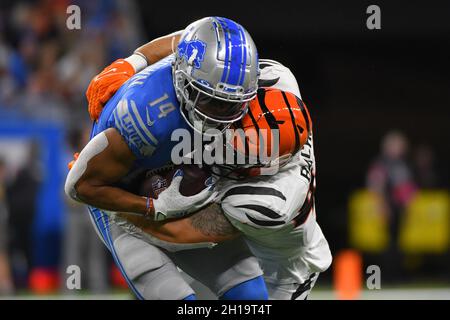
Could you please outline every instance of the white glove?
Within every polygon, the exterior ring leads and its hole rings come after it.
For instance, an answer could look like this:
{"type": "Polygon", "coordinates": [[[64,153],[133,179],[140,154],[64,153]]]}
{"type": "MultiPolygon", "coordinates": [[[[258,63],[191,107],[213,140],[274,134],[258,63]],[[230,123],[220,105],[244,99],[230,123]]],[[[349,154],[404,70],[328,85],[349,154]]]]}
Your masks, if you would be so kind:
{"type": "Polygon", "coordinates": [[[179,191],[180,184],[184,174],[182,170],[178,169],[174,175],[170,186],[159,194],[158,199],[154,199],[153,202],[155,212],[154,219],[155,221],[159,221],[171,218],[178,218],[187,215],[200,209],[210,203],[214,198],[217,192],[214,191],[214,182],[212,176],[205,182],[206,188],[199,193],[192,196],[183,196],[179,191]]]}

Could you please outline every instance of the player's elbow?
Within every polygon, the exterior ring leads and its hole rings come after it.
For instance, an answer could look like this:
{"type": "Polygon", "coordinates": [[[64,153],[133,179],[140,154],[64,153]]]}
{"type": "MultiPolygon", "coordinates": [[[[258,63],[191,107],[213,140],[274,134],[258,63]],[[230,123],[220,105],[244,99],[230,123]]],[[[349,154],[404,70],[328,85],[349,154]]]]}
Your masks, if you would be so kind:
{"type": "Polygon", "coordinates": [[[75,188],[76,182],[77,182],[74,176],[72,171],[71,170],[66,178],[64,189],[66,195],[70,198],[74,200],[79,201],[77,198],[77,192],[75,188]]]}
{"type": "Polygon", "coordinates": [[[76,201],[82,202],[88,204],[90,199],[91,189],[89,182],[81,178],[81,176],[76,174],[76,172],[72,168],[67,177],[65,183],[65,187],[64,187],[66,195],[72,199],[76,201]]]}
{"type": "Polygon", "coordinates": [[[72,195],[70,195],[71,198],[89,205],[92,205],[95,200],[96,196],[95,193],[96,189],[89,182],[89,181],[84,180],[80,180],[73,186],[72,191],[72,195]]]}

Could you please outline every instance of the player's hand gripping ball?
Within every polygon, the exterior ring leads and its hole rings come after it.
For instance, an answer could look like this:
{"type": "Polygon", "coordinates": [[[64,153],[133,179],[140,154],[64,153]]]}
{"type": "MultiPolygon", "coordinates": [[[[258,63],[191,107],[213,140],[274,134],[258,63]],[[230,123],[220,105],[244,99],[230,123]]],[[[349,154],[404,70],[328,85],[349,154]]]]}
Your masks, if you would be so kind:
{"type": "Polygon", "coordinates": [[[149,172],[146,179],[143,182],[140,189],[140,194],[154,199],[155,217],[157,221],[184,216],[199,210],[211,202],[215,195],[213,178],[208,170],[202,169],[195,165],[184,165],[168,171],[155,173],[149,172]]]}

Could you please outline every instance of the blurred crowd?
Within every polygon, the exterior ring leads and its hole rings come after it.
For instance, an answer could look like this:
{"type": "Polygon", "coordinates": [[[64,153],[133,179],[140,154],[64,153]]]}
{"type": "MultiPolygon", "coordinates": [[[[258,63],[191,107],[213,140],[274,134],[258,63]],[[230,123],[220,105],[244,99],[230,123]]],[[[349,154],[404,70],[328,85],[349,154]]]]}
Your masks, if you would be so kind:
{"type": "MultiPolygon", "coordinates": [[[[424,237],[432,238],[434,233],[443,233],[447,241],[443,240],[444,254],[441,258],[445,259],[445,250],[448,261],[449,234],[448,192],[444,191],[447,187],[447,181],[442,181],[441,177],[446,175],[439,174],[438,164],[432,147],[426,144],[411,145],[406,135],[400,131],[390,131],[382,138],[379,155],[370,163],[366,178],[366,188],[381,199],[381,208],[377,211],[382,214],[387,226],[387,232],[388,243],[380,256],[375,258],[384,265],[387,272],[386,279],[400,281],[404,280],[408,262],[406,251],[417,252],[416,258],[427,252],[433,253],[433,245],[428,249],[423,250],[421,246],[411,250],[405,250],[405,226],[411,228],[412,224],[421,224],[417,229],[429,230],[429,233],[416,234],[423,237],[418,240],[424,243],[431,242],[424,237]],[[428,199],[421,208],[418,203],[412,203],[417,200],[419,194],[427,194],[428,199]],[[436,228],[431,220],[436,220],[443,228],[436,228]],[[418,218],[407,217],[416,213],[418,218]],[[443,210],[439,210],[439,199],[442,206],[443,210]],[[413,222],[408,225],[408,220],[413,222]],[[442,191],[444,196],[440,197],[442,191]]],[[[418,269],[424,263],[418,263],[419,259],[414,264],[413,269],[418,269]]],[[[448,262],[440,264],[440,271],[448,266],[448,262]]],[[[429,271],[433,272],[430,265],[428,265],[429,271]]]]}
{"type": "MultiPolygon", "coordinates": [[[[104,67],[116,59],[127,56],[144,41],[139,17],[134,1],[98,0],[41,0],[37,1],[0,1],[0,125],[12,120],[22,122],[39,121],[43,123],[56,123],[63,128],[66,141],[63,168],[70,157],[84,145],[90,125],[85,94],[89,80],[104,67]],[[69,30],[66,23],[72,11],[68,13],[67,8],[71,5],[78,5],[81,9],[81,28],[69,30]]],[[[36,207],[36,199],[41,181],[38,159],[34,150],[40,148],[31,142],[24,160],[19,168],[14,159],[24,158],[5,147],[0,149],[0,294],[9,294],[17,290],[30,288],[43,291],[51,290],[59,285],[63,286],[64,266],[75,264],[86,270],[89,286],[92,290],[103,291],[109,286],[110,265],[101,243],[94,232],[84,207],[73,203],[66,203],[67,210],[64,214],[64,228],[60,270],[35,270],[33,249],[32,231],[36,207]]],[[[113,269],[113,276],[118,273],[113,269]]]]}
{"type": "Polygon", "coordinates": [[[80,126],[80,122],[87,121],[85,91],[90,79],[104,66],[119,57],[127,56],[142,40],[133,2],[108,0],[99,0],[91,1],[44,0],[40,1],[7,1],[0,6],[0,113],[5,110],[34,118],[61,121],[70,128],[80,126]],[[68,30],[66,23],[69,15],[66,11],[70,4],[75,4],[82,8],[81,15],[81,29],[68,30]]]}
{"type": "Polygon", "coordinates": [[[398,131],[391,131],[386,134],[381,143],[381,151],[379,155],[370,166],[367,174],[366,183],[368,189],[381,195],[385,202],[390,224],[392,237],[398,239],[398,233],[399,217],[413,198],[418,189],[432,189],[438,187],[438,177],[435,166],[433,151],[429,146],[423,145],[417,147],[411,157],[409,150],[409,143],[407,137],[402,133],[398,131]]]}
{"type": "Polygon", "coordinates": [[[423,189],[432,189],[440,187],[439,175],[438,177],[434,154],[431,146],[423,144],[414,147],[411,155],[409,142],[405,134],[399,131],[391,131],[384,136],[382,141],[379,155],[370,166],[367,176],[367,184],[368,188],[383,195],[388,199],[389,207],[402,209],[411,199],[418,188],[423,189]]]}

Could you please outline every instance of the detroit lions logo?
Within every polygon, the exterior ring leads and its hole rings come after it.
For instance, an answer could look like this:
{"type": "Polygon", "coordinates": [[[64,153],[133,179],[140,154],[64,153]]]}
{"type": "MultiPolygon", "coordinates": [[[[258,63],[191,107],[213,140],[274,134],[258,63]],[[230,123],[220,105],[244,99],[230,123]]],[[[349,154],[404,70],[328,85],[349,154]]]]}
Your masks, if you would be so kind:
{"type": "Polygon", "coordinates": [[[184,58],[190,65],[194,66],[194,68],[199,69],[201,66],[201,62],[203,61],[207,44],[199,40],[195,40],[189,41],[183,40],[178,46],[179,53],[180,57],[184,58]]]}

